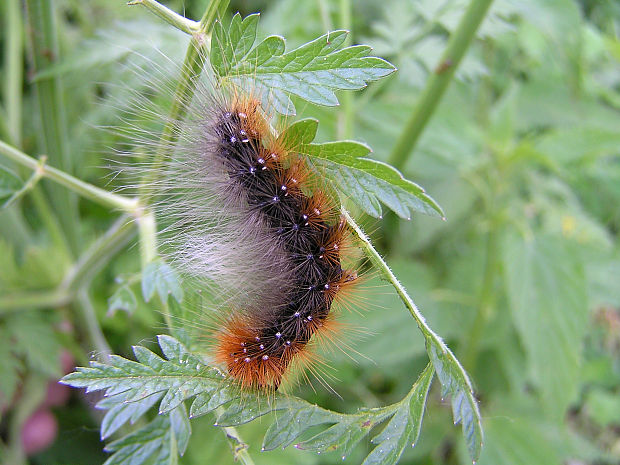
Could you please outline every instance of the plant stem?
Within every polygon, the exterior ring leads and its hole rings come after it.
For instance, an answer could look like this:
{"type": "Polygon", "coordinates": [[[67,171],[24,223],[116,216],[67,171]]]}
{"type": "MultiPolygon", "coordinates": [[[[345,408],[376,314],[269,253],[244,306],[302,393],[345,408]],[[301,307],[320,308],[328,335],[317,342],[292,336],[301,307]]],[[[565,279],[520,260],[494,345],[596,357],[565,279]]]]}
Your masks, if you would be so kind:
{"type": "Polygon", "coordinates": [[[81,288],[77,294],[77,302],[80,308],[82,317],[86,327],[92,350],[93,347],[97,352],[97,358],[101,361],[105,361],[109,355],[113,353],[104,335],[98,322],[95,309],[89,296],[86,288],[81,288]]]}
{"type": "MultiPolygon", "coordinates": [[[[37,80],[33,84],[36,94],[37,111],[41,130],[39,132],[39,145],[42,150],[49,158],[51,164],[59,167],[69,174],[73,174],[73,165],[69,150],[68,135],[63,99],[61,77],[53,76],[46,79],[37,80]]],[[[59,57],[58,38],[58,27],[55,16],[55,2],[51,0],[26,0],[28,32],[30,37],[32,74],[34,74],[56,63],[59,57]]],[[[55,186],[50,186],[51,199],[59,218],[61,226],[70,248],[74,255],[78,253],[80,246],[79,236],[77,199],[73,194],[55,186]]]]}
{"type": "MultiPolygon", "coordinates": [[[[243,465],[254,465],[254,462],[248,452],[248,447],[239,434],[236,428],[231,426],[220,426],[226,435],[233,454],[235,461],[239,460],[243,465]]],[[[223,410],[222,406],[216,409],[216,414],[221,414],[223,410]]]]}
{"type": "Polygon", "coordinates": [[[27,308],[35,309],[40,308],[54,308],[64,306],[71,302],[72,298],[70,293],[57,290],[52,291],[30,292],[21,294],[5,295],[0,298],[0,315],[27,308]]]}
{"type": "Polygon", "coordinates": [[[156,1],[152,0],[133,0],[127,3],[129,6],[138,5],[142,5],[161,18],[178,29],[191,35],[199,30],[199,23],[191,20],[180,15],[156,1]]]}
{"type": "Polygon", "coordinates": [[[17,200],[33,189],[34,189],[39,180],[43,175],[42,170],[46,162],[47,158],[46,156],[42,156],[39,161],[39,165],[38,166],[29,178],[20,189],[15,192],[11,196],[2,206],[2,208],[7,208],[14,204],[17,200]]]}
{"type": "Polygon", "coordinates": [[[474,321],[465,346],[463,358],[464,364],[471,373],[475,368],[480,340],[494,305],[494,282],[496,275],[497,265],[497,241],[498,241],[496,229],[492,226],[487,235],[485,265],[483,278],[480,296],[474,321]]]}
{"type": "Polygon", "coordinates": [[[342,208],[342,213],[353,230],[355,235],[361,242],[361,246],[364,251],[373,264],[380,272],[383,278],[387,280],[395,289],[399,297],[411,314],[422,331],[438,341],[442,341],[439,337],[427,324],[424,317],[419,310],[413,300],[408,294],[404,286],[400,283],[387,264],[371,243],[368,237],[350,215],[349,212],[342,208]]]}
{"type": "Polygon", "coordinates": [[[20,10],[20,0],[6,0],[4,7],[5,9],[5,28],[6,33],[5,40],[5,65],[4,100],[6,109],[7,131],[14,144],[21,145],[21,121],[23,68],[22,58],[23,50],[23,43],[22,24],[20,10]]]}
{"type": "Polygon", "coordinates": [[[411,116],[407,122],[389,157],[389,163],[397,168],[402,169],[416,145],[428,122],[436,109],[448,86],[451,81],[458,66],[470,45],[493,0],[472,0],[455,31],[451,35],[446,48],[435,70],[428,80],[425,87],[411,116]]]}
{"type": "Polygon", "coordinates": [[[321,18],[322,26],[324,30],[329,31],[333,29],[329,10],[329,6],[326,0],[317,0],[319,8],[321,18]]]}
{"type": "MultiPolygon", "coordinates": [[[[458,360],[443,341],[430,327],[412,299],[382,257],[373,246],[368,237],[350,215],[347,210],[342,207],[341,211],[352,230],[361,243],[361,247],[374,266],[378,269],[384,279],[388,281],[395,289],[399,297],[406,307],[416,322],[419,328],[425,337],[427,349],[432,362],[434,358],[430,354],[429,341],[433,344],[450,359],[454,367],[459,370],[462,377],[470,390],[473,391],[468,375],[458,360]]],[[[469,394],[473,402],[473,395],[471,391],[469,394]]],[[[435,366],[437,371],[444,368],[435,366]]]]}
{"type": "Polygon", "coordinates": [[[109,260],[113,256],[123,248],[135,234],[134,221],[127,215],[123,215],[117,219],[104,235],[95,240],[87,250],[83,252],[78,262],[68,271],[58,289],[71,293],[74,293],[80,289],[88,287],[92,279],[109,260]]]}
{"type": "Polygon", "coordinates": [[[138,203],[137,199],[129,198],[115,194],[80,180],[68,174],[63,171],[50,166],[40,165],[40,162],[0,140],[0,154],[5,156],[21,165],[29,168],[34,171],[40,170],[43,177],[48,178],[82,196],[102,205],[118,209],[130,213],[135,214],[138,207],[138,203]]]}

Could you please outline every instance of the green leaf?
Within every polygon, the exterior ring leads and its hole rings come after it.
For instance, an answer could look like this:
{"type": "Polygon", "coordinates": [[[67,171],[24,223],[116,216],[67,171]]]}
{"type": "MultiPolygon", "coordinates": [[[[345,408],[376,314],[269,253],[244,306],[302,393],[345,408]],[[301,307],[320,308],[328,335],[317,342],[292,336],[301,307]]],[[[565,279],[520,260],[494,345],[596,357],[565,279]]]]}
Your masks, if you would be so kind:
{"type": "MultiPolygon", "coordinates": [[[[339,415],[338,423],[295,446],[301,449],[308,449],[320,452],[326,452],[336,450],[340,451],[343,460],[350,454],[356,444],[368,435],[375,426],[391,418],[383,430],[371,440],[376,446],[364,461],[365,465],[375,464],[388,465],[396,464],[408,444],[415,445],[419,436],[427,398],[434,372],[433,368],[430,363],[422,373],[406,397],[396,404],[378,409],[362,409],[358,414],[339,415]]],[[[323,423],[326,418],[317,417],[323,423]]]]}
{"type": "Polygon", "coordinates": [[[10,198],[14,194],[21,189],[23,183],[17,175],[7,168],[0,165],[0,201],[10,198]]]}
{"type": "Polygon", "coordinates": [[[311,118],[307,118],[295,122],[288,126],[279,136],[277,141],[290,150],[293,151],[302,145],[311,143],[315,138],[318,128],[318,120],[311,118]]]}
{"type": "Polygon", "coordinates": [[[60,347],[55,335],[53,329],[40,312],[31,312],[10,316],[6,321],[6,328],[14,340],[12,349],[16,352],[25,355],[28,366],[35,370],[46,375],[51,378],[58,378],[61,374],[59,357],[60,347]]]}
{"type": "Polygon", "coordinates": [[[461,423],[464,438],[471,458],[475,462],[481,454],[483,439],[483,432],[478,404],[473,394],[473,388],[463,368],[449,349],[436,335],[426,335],[427,350],[441,384],[443,397],[450,395],[454,424],[461,423]]]}
{"type": "Polygon", "coordinates": [[[145,301],[149,302],[153,295],[157,292],[162,302],[167,302],[168,295],[172,295],[180,303],[183,298],[183,291],[177,273],[167,264],[161,260],[155,260],[147,265],[143,270],[142,285],[143,296],[145,301]]]}
{"type": "Polygon", "coordinates": [[[530,370],[527,374],[539,390],[547,413],[556,420],[561,420],[567,407],[577,394],[582,341],[587,327],[588,310],[586,296],[586,283],[582,265],[576,252],[570,248],[566,242],[556,237],[541,236],[528,240],[510,234],[505,240],[503,262],[509,300],[513,320],[528,357],[530,370]]]}
{"type": "Polygon", "coordinates": [[[88,392],[102,390],[105,397],[97,404],[98,408],[108,410],[102,423],[101,435],[104,440],[128,422],[134,423],[159,402],[159,416],[145,427],[109,444],[105,449],[113,454],[106,464],[140,464],[156,456],[170,458],[175,450],[182,454],[187,446],[190,429],[183,401],[194,398],[189,411],[191,416],[203,415],[221,406],[216,422],[217,426],[234,426],[246,423],[274,411],[275,420],[266,433],[263,443],[263,450],[289,446],[302,434],[313,430],[316,435],[295,447],[319,451],[340,450],[343,456],[349,455],[355,445],[370,433],[374,426],[390,420],[382,432],[373,438],[373,443],[377,445],[369,457],[368,463],[396,464],[407,444],[414,444],[418,438],[427,398],[434,371],[431,365],[426,368],[405,398],[396,404],[374,409],[364,409],[355,414],[342,414],[330,411],[291,396],[278,394],[267,397],[257,393],[243,392],[216,369],[203,364],[200,356],[192,354],[177,340],[169,336],[158,336],[158,342],[166,359],[141,346],[134,347],[137,363],[118,356],[111,356],[107,363],[92,361],[89,368],[78,368],[76,372],[66,375],[60,382],[76,387],[85,387],[88,392]],[[317,433],[315,427],[324,424],[332,425],[317,433]],[[172,446],[167,446],[172,438],[172,446]]]}
{"type": "Polygon", "coordinates": [[[378,445],[366,458],[362,465],[373,465],[396,464],[404,451],[407,445],[415,446],[419,437],[428,394],[434,374],[433,366],[429,364],[419,378],[408,397],[408,401],[403,401],[395,414],[382,432],[372,439],[372,443],[378,445]]]}
{"type": "Polygon", "coordinates": [[[342,48],[348,33],[342,30],[329,33],[286,53],[284,40],[276,36],[270,36],[255,46],[258,15],[251,15],[242,20],[239,14],[235,14],[228,28],[218,21],[214,27],[210,58],[213,69],[221,79],[228,78],[241,87],[257,90],[268,98],[275,110],[284,114],[294,114],[294,107],[287,94],[292,94],[312,103],[320,105],[335,106],[338,102],[334,90],[358,90],[366,86],[368,82],[376,80],[386,76],[396,70],[391,64],[380,58],[368,56],[371,47],[359,45],[342,48]]]}
{"type": "Polygon", "coordinates": [[[364,157],[370,152],[370,148],[364,144],[352,141],[341,141],[316,144],[306,144],[298,148],[299,151],[316,159],[325,161],[321,165],[329,172],[335,187],[346,197],[350,198],[372,217],[380,217],[382,213],[380,202],[382,202],[402,218],[411,219],[412,212],[416,211],[435,216],[444,217],[443,210],[431,197],[427,195],[422,187],[404,178],[400,172],[388,164],[364,157]]]}
{"type": "Polygon", "coordinates": [[[133,313],[137,307],[137,300],[135,295],[128,285],[121,285],[108,300],[108,308],[107,315],[112,316],[119,310],[123,310],[129,314],[133,313]]]}
{"type": "Polygon", "coordinates": [[[180,406],[168,415],[161,415],[142,428],[126,436],[107,445],[104,450],[114,453],[106,461],[104,465],[140,465],[146,462],[158,465],[168,465],[176,462],[176,453],[184,454],[191,431],[184,406],[180,406]],[[174,458],[170,455],[174,452],[174,458]]]}

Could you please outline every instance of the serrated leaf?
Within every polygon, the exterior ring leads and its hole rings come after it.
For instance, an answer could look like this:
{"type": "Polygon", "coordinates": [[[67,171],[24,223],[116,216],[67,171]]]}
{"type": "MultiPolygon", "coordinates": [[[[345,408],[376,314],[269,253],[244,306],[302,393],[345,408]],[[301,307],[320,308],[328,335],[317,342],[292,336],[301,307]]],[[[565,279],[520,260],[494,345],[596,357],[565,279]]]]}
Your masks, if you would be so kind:
{"type": "Polygon", "coordinates": [[[442,209],[431,197],[427,195],[422,187],[404,178],[400,172],[388,164],[364,157],[370,152],[370,148],[363,144],[352,141],[341,141],[318,144],[307,144],[299,147],[299,151],[312,157],[324,161],[320,164],[330,172],[335,186],[343,195],[354,201],[371,216],[381,217],[381,201],[401,217],[411,219],[412,212],[417,211],[431,215],[445,217],[442,209]]]}
{"type": "Polygon", "coordinates": [[[180,303],[183,298],[183,292],[178,275],[170,266],[161,260],[155,260],[147,265],[143,270],[142,283],[142,289],[144,300],[148,303],[156,291],[162,302],[167,302],[168,295],[172,295],[180,303]]]}
{"type": "Polygon", "coordinates": [[[311,404],[301,404],[291,408],[284,408],[280,411],[276,412],[276,419],[270,426],[267,431],[263,440],[262,450],[272,450],[278,447],[284,448],[289,445],[307,429],[319,425],[329,423],[334,423],[338,421],[339,416],[335,413],[311,404]]]}
{"type": "MultiPolygon", "coordinates": [[[[101,439],[103,440],[108,438],[120,428],[129,420],[132,424],[143,415],[161,399],[162,395],[160,393],[146,397],[140,401],[127,403],[117,403],[111,408],[107,411],[102,421],[101,428],[101,439]]],[[[97,408],[104,408],[105,405],[100,402],[97,408]]]]}
{"type": "Polygon", "coordinates": [[[110,357],[107,363],[91,362],[90,368],[80,368],[63,378],[60,382],[76,387],[86,387],[88,391],[103,390],[105,397],[97,404],[98,408],[109,409],[103,421],[101,434],[103,438],[109,437],[128,421],[134,422],[159,402],[160,415],[146,427],[109,444],[105,449],[115,454],[108,460],[110,464],[140,464],[156,456],[171,459],[185,451],[190,432],[189,421],[183,401],[194,397],[189,415],[194,416],[202,415],[221,407],[216,424],[220,426],[236,426],[253,420],[271,412],[275,412],[275,421],[268,430],[263,441],[263,449],[286,447],[302,434],[319,425],[326,424],[332,425],[297,447],[323,451],[339,449],[346,457],[360,440],[367,436],[374,426],[392,418],[383,433],[374,438],[381,450],[373,455],[377,457],[383,453],[398,458],[402,452],[399,445],[414,442],[418,435],[426,398],[433,372],[432,366],[428,366],[405,399],[395,404],[380,408],[363,410],[356,414],[342,414],[330,411],[291,396],[278,394],[267,397],[256,393],[242,392],[216,369],[203,365],[199,357],[191,353],[177,340],[169,336],[159,336],[158,340],[166,361],[142,346],[133,347],[139,362],[134,362],[115,355],[110,357]],[[393,442],[400,431],[407,438],[393,442]]]}
{"type": "Polygon", "coordinates": [[[541,394],[546,413],[559,422],[563,417],[566,409],[577,393],[581,344],[587,328],[588,309],[586,295],[586,284],[582,265],[576,252],[571,250],[567,243],[557,238],[540,236],[533,240],[527,240],[510,234],[505,240],[503,262],[512,317],[528,357],[530,369],[529,375],[541,394]]]}
{"type": "Polygon", "coordinates": [[[256,15],[247,16],[244,20],[236,13],[227,29],[219,21],[214,28],[210,59],[213,68],[221,79],[228,78],[243,88],[250,88],[269,93],[270,99],[279,103],[274,109],[286,114],[294,114],[294,108],[286,94],[292,94],[315,104],[331,106],[338,105],[335,90],[357,90],[366,86],[368,82],[376,80],[386,76],[396,70],[391,64],[380,58],[368,56],[371,47],[359,45],[342,48],[348,31],[334,31],[320,37],[289,52],[285,52],[284,39],[273,35],[253,47],[256,39],[256,15]]]}
{"type": "Polygon", "coordinates": [[[408,445],[415,446],[420,434],[428,393],[433,379],[434,371],[432,364],[429,364],[420,376],[406,400],[402,402],[399,408],[382,432],[372,439],[372,443],[377,445],[364,461],[362,465],[391,465],[397,463],[405,449],[408,445]]]}
{"type": "Polygon", "coordinates": [[[429,364],[422,373],[406,397],[396,404],[382,408],[362,410],[359,414],[333,415],[330,419],[319,416],[318,420],[324,423],[326,418],[337,423],[296,446],[301,449],[310,449],[319,452],[325,452],[338,450],[344,460],[351,452],[356,444],[369,434],[374,427],[390,418],[383,431],[374,437],[372,441],[376,446],[366,459],[365,464],[374,464],[389,465],[397,463],[405,448],[409,444],[415,445],[420,432],[426,401],[434,372],[433,365],[429,364]]]}
{"type": "Polygon", "coordinates": [[[155,464],[166,464],[175,463],[178,454],[183,454],[187,446],[187,442],[191,431],[185,410],[182,406],[167,415],[161,415],[142,428],[131,433],[126,436],[107,445],[104,450],[114,453],[106,461],[104,465],[140,465],[155,457],[155,464]]]}
{"type": "Polygon", "coordinates": [[[241,15],[237,12],[232,19],[228,29],[224,28],[223,24],[219,20],[215,24],[213,30],[214,37],[220,39],[218,43],[220,46],[214,55],[212,50],[211,63],[215,71],[220,75],[225,74],[228,69],[234,64],[239,62],[248,54],[255,42],[258,22],[260,14],[253,14],[248,16],[242,20],[241,15]]]}
{"type": "Polygon", "coordinates": [[[187,448],[191,434],[191,427],[185,406],[181,404],[178,408],[174,409],[169,415],[170,417],[171,429],[174,433],[174,439],[176,443],[176,448],[179,455],[183,456],[187,448]]]}
{"type": "Polygon", "coordinates": [[[483,437],[483,432],[478,404],[473,394],[473,388],[464,370],[453,354],[443,342],[434,335],[426,335],[427,351],[442,386],[442,397],[450,396],[453,415],[454,425],[461,423],[463,434],[470,456],[474,462],[479,458],[482,449],[483,437]]]}
{"type": "Polygon", "coordinates": [[[121,285],[108,300],[108,308],[107,315],[112,316],[119,310],[123,310],[129,314],[133,313],[137,307],[137,300],[135,295],[128,285],[121,285]]]}

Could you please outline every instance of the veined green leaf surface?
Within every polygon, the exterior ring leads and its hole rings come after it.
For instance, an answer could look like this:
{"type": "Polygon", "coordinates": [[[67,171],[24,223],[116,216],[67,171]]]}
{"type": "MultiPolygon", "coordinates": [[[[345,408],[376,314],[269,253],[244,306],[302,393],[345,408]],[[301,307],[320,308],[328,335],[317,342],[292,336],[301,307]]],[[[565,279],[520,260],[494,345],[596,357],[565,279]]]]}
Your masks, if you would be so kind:
{"type": "Polygon", "coordinates": [[[263,451],[290,445],[303,434],[320,425],[330,425],[310,438],[297,444],[297,448],[324,452],[338,450],[344,457],[348,456],[356,445],[371,433],[373,427],[389,420],[383,430],[371,440],[375,447],[365,460],[364,464],[396,464],[408,444],[415,445],[419,436],[428,393],[434,374],[433,366],[429,364],[405,398],[395,404],[380,408],[364,409],[354,414],[343,414],[327,410],[294,397],[277,394],[268,398],[257,393],[241,391],[216,369],[205,365],[199,357],[189,352],[180,342],[169,336],[159,336],[159,345],[166,359],[141,346],[134,347],[136,362],[117,356],[111,356],[108,363],[92,362],[90,367],[81,369],[64,377],[62,383],[77,387],[85,387],[87,392],[103,390],[106,396],[97,404],[98,408],[107,410],[101,426],[101,439],[107,438],[128,422],[133,424],[152,407],[159,404],[159,415],[148,425],[107,445],[106,450],[113,453],[105,465],[139,465],[156,456],[156,463],[169,463],[174,448],[182,455],[187,445],[190,429],[184,401],[192,399],[189,417],[200,416],[219,408],[216,426],[234,426],[249,422],[268,413],[275,412],[275,419],[264,436],[263,451]]]}
{"type": "Polygon", "coordinates": [[[270,36],[255,46],[258,15],[251,15],[243,19],[236,13],[228,28],[218,21],[214,27],[210,59],[212,67],[221,79],[229,78],[242,87],[248,87],[270,94],[268,99],[276,111],[285,114],[295,114],[294,106],[287,94],[295,95],[309,102],[320,105],[333,106],[338,104],[335,90],[357,90],[366,86],[368,82],[376,80],[386,76],[396,70],[391,64],[380,58],[368,56],[371,47],[359,45],[342,48],[348,32],[340,30],[328,33],[291,51],[285,52],[285,40],[278,36],[270,36]]]}

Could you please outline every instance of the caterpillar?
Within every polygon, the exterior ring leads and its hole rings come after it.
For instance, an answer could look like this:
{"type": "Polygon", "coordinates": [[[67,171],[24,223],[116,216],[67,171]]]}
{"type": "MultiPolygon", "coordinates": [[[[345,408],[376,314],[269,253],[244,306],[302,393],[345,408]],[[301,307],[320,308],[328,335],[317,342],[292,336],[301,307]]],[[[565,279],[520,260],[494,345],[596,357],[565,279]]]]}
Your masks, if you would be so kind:
{"type": "Polygon", "coordinates": [[[345,218],[338,218],[335,223],[330,222],[330,212],[335,208],[330,199],[320,190],[315,189],[311,194],[304,193],[304,183],[308,182],[309,170],[304,161],[287,151],[286,147],[266,135],[266,124],[260,113],[258,100],[234,99],[232,104],[219,109],[208,131],[213,139],[213,151],[210,155],[220,159],[229,177],[231,190],[239,190],[235,196],[243,199],[247,206],[248,220],[255,222],[276,238],[276,246],[285,258],[282,263],[291,282],[279,289],[267,289],[266,292],[281,292],[280,302],[275,302],[271,308],[251,309],[244,317],[232,316],[218,335],[216,359],[226,365],[229,374],[245,387],[278,387],[289,365],[303,354],[310,339],[323,330],[328,321],[332,303],[338,291],[354,282],[357,276],[353,270],[344,270],[341,265],[340,252],[346,233],[345,218]]]}
{"type": "Polygon", "coordinates": [[[162,180],[152,186],[162,199],[155,204],[155,209],[166,228],[163,234],[164,253],[181,272],[200,287],[209,287],[219,306],[216,331],[208,336],[213,359],[224,367],[230,377],[244,389],[277,390],[294,366],[306,366],[315,361],[310,346],[312,341],[330,339],[337,325],[332,316],[332,304],[359,281],[357,271],[342,266],[349,249],[349,231],[335,198],[325,191],[325,185],[312,170],[301,155],[294,152],[294,141],[274,135],[270,125],[268,108],[250,91],[216,88],[210,83],[201,83],[189,107],[189,115],[176,128],[180,136],[160,169],[162,180]]]}

